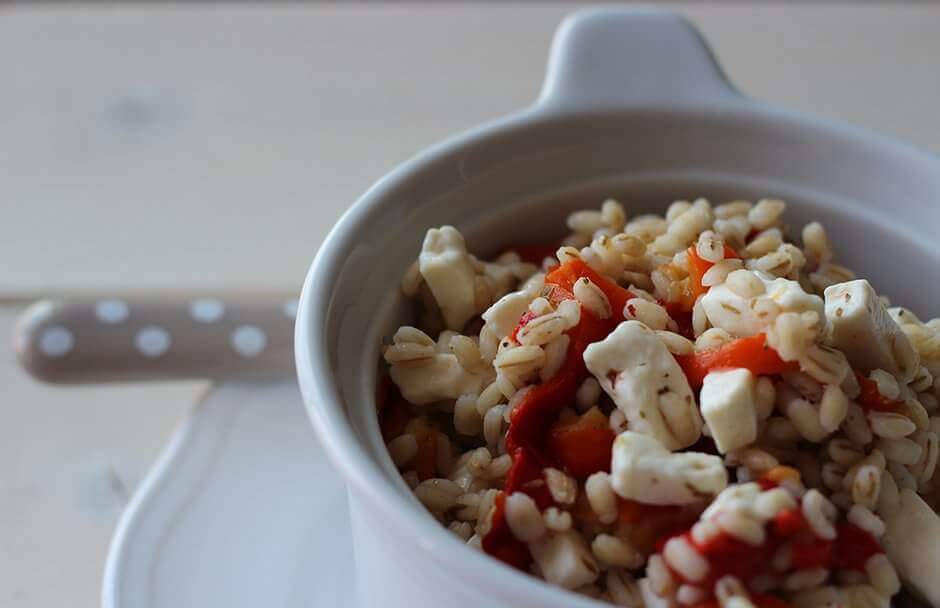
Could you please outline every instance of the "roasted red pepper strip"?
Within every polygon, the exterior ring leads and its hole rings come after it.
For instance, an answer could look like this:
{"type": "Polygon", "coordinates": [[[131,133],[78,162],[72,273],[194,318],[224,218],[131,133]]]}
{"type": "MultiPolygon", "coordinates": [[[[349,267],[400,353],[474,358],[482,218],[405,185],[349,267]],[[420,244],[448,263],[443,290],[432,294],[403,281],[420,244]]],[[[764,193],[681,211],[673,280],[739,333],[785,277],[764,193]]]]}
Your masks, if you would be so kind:
{"type": "Polygon", "coordinates": [[[514,341],[518,342],[517,337],[519,331],[528,324],[531,320],[537,316],[532,311],[528,311],[524,313],[519,322],[510,335],[510,339],[514,341]]]}
{"type": "Polygon", "coordinates": [[[630,545],[642,553],[648,555],[654,551],[659,539],[669,538],[692,526],[698,520],[703,506],[650,505],[627,500],[618,499],[618,519],[615,530],[615,535],[629,541],[630,545]]]}
{"type": "Polygon", "coordinates": [[[595,406],[578,418],[569,422],[556,422],[550,427],[548,445],[551,453],[563,470],[577,479],[582,480],[594,473],[601,471],[610,472],[611,453],[615,435],[611,429],[607,417],[595,406]]]}
{"type": "Polygon", "coordinates": [[[867,560],[873,555],[884,552],[877,540],[869,533],[851,523],[843,523],[837,526],[837,535],[833,552],[833,565],[837,568],[855,570],[864,572],[867,560]]]}
{"type": "Polygon", "coordinates": [[[677,333],[693,341],[695,340],[691,310],[686,310],[681,303],[673,303],[660,301],[659,303],[666,309],[667,313],[675,322],[677,326],[677,333]]]}
{"type": "MultiPolygon", "coordinates": [[[[696,246],[694,245],[687,249],[687,269],[689,278],[687,287],[681,295],[680,301],[673,304],[678,309],[690,313],[699,296],[707,292],[708,288],[702,285],[702,279],[705,273],[715,264],[700,257],[697,253],[696,246]]],[[[740,258],[739,254],[725,244],[724,249],[724,259],[740,258]]]]}
{"type": "MultiPolygon", "coordinates": [[[[561,410],[572,403],[579,384],[587,374],[583,359],[583,353],[587,346],[604,338],[613,328],[609,320],[600,320],[582,308],[580,324],[568,332],[570,342],[565,362],[560,370],[547,382],[532,388],[522,399],[512,413],[506,441],[507,452],[515,456],[519,448],[523,448],[540,467],[550,466],[556,463],[548,450],[547,441],[549,430],[561,410]]],[[[508,486],[504,489],[511,493],[521,486],[508,486]]]]}
{"type": "Polygon", "coordinates": [[[881,394],[878,390],[877,383],[856,371],[855,374],[860,387],[860,393],[857,399],[858,404],[865,410],[872,410],[886,412],[897,412],[906,410],[906,406],[903,402],[889,399],[881,394]]]}
{"type": "Polygon", "coordinates": [[[543,289],[543,296],[554,304],[567,300],[574,299],[573,293],[559,286],[551,284],[546,284],[543,289]]]}
{"type": "Polygon", "coordinates": [[[792,566],[796,569],[811,569],[819,567],[826,567],[832,563],[834,543],[831,541],[821,539],[817,539],[808,543],[793,543],[791,554],[792,566]]]}
{"type": "MultiPolygon", "coordinates": [[[[622,310],[625,302],[635,296],[631,292],[602,277],[581,260],[572,260],[560,266],[547,274],[545,282],[552,300],[556,303],[564,299],[571,299],[575,281],[586,276],[603,291],[613,307],[614,315],[608,319],[599,319],[582,308],[580,324],[568,332],[570,342],[565,362],[560,370],[547,382],[532,388],[513,411],[506,442],[508,453],[515,455],[518,448],[524,448],[529,457],[543,467],[553,465],[556,461],[549,453],[546,443],[550,427],[557,417],[559,411],[572,403],[579,384],[588,374],[583,361],[583,353],[587,346],[606,337],[622,318],[622,310]]],[[[520,488],[524,481],[518,478],[515,485],[505,487],[510,492],[520,488]]]]}
{"type": "MultiPolygon", "coordinates": [[[[705,274],[715,263],[701,258],[697,253],[696,246],[693,245],[687,249],[688,269],[690,279],[690,287],[695,300],[700,295],[706,292],[708,288],[702,285],[702,279],[705,274]]],[[[726,245],[724,247],[724,259],[739,259],[740,257],[733,249],[726,245]]]]}
{"type": "MultiPolygon", "coordinates": [[[[512,455],[513,463],[504,486],[505,492],[509,494],[518,491],[529,493],[541,508],[548,507],[552,500],[544,486],[533,486],[533,482],[540,481],[543,468],[550,462],[545,445],[547,431],[561,409],[570,404],[577,388],[583,362],[579,352],[581,329],[590,314],[582,311],[581,324],[569,333],[570,339],[568,357],[562,367],[551,380],[530,390],[513,412],[506,443],[508,453],[512,455]]],[[[498,510],[493,519],[494,524],[483,539],[483,551],[511,565],[524,570],[529,562],[529,555],[525,545],[516,540],[509,530],[497,525],[498,510]]]]}
{"type": "MultiPolygon", "coordinates": [[[[778,513],[768,524],[766,540],[761,546],[754,546],[722,533],[703,543],[696,543],[689,532],[680,533],[709,563],[709,573],[703,581],[685,581],[678,573],[672,572],[680,581],[708,588],[719,578],[730,574],[744,581],[771,571],[771,558],[781,545],[791,542],[792,570],[802,570],[820,567],[828,569],[864,569],[865,562],[874,554],[883,552],[877,540],[865,531],[849,523],[843,523],[838,526],[836,539],[832,541],[819,538],[812,533],[812,528],[803,516],[801,506],[778,513]]],[[[774,487],[781,480],[792,477],[795,471],[783,466],[772,469],[772,473],[761,478],[762,487],[774,487]]],[[[787,608],[787,603],[774,596],[752,593],[749,598],[757,606],[764,608],[787,608]]],[[[665,536],[656,544],[660,553],[671,536],[665,536]]],[[[703,608],[716,606],[714,599],[695,605],[703,608]]]]}
{"type": "Polygon", "coordinates": [[[751,602],[758,608],[792,608],[790,604],[779,598],[768,594],[754,593],[750,597],[751,602]]]}
{"type": "MultiPolygon", "coordinates": [[[[743,581],[771,572],[771,558],[780,546],[789,542],[792,548],[792,570],[800,570],[816,568],[864,570],[865,563],[872,555],[883,552],[876,539],[867,532],[850,523],[838,524],[835,541],[830,541],[816,537],[803,515],[800,506],[777,514],[766,529],[767,535],[763,544],[754,546],[722,532],[703,543],[697,543],[688,531],[679,534],[709,563],[708,575],[701,581],[687,581],[678,573],[673,570],[673,575],[682,582],[708,588],[723,576],[732,575],[743,581]]],[[[666,537],[657,542],[657,550],[661,552],[665,544],[672,537],[666,537]]]]}
{"type": "MultiPolygon", "coordinates": [[[[506,449],[513,459],[513,465],[507,477],[504,489],[507,494],[517,491],[528,493],[542,509],[552,502],[541,477],[543,467],[558,465],[558,456],[552,453],[549,438],[549,432],[562,409],[572,403],[579,384],[588,374],[583,359],[583,353],[587,346],[606,337],[622,319],[623,306],[634,294],[601,276],[580,260],[567,262],[549,272],[546,277],[546,297],[554,303],[574,298],[572,294],[575,282],[586,276],[606,294],[615,314],[610,319],[601,320],[582,308],[580,324],[568,331],[570,341],[565,361],[560,370],[549,381],[534,387],[525,395],[512,414],[506,440],[506,449]]],[[[495,524],[482,541],[486,552],[510,563],[520,559],[521,552],[516,549],[506,548],[507,542],[501,539],[503,534],[495,524]]],[[[519,322],[523,324],[532,318],[524,318],[519,322]]]]}
{"type": "Polygon", "coordinates": [[[482,538],[482,547],[486,553],[520,570],[527,571],[528,565],[531,561],[531,556],[526,544],[516,539],[509,527],[505,513],[505,504],[506,496],[505,492],[499,492],[494,502],[495,509],[492,517],[490,531],[482,538]]]}
{"type": "Polygon", "coordinates": [[[523,261],[540,266],[545,258],[550,258],[554,257],[561,244],[557,243],[530,244],[516,245],[509,248],[509,250],[518,254],[523,261]]]}
{"type": "Polygon", "coordinates": [[[762,491],[766,491],[773,488],[777,487],[777,483],[771,480],[762,477],[756,480],[756,482],[762,491]]]}
{"type": "Polygon", "coordinates": [[[762,479],[773,484],[773,488],[787,480],[797,481],[797,482],[801,480],[801,475],[795,468],[784,465],[778,465],[766,471],[762,476],[762,479]]]}
{"type": "Polygon", "coordinates": [[[572,294],[575,282],[581,278],[588,278],[603,291],[611,305],[613,316],[618,322],[623,320],[623,310],[627,301],[635,297],[633,293],[602,276],[581,260],[571,260],[547,273],[545,280],[546,285],[555,285],[572,294]]]}
{"type": "Polygon", "coordinates": [[[782,511],[775,516],[771,524],[771,529],[774,536],[781,538],[787,538],[796,534],[805,529],[807,524],[800,508],[795,508],[782,511]]]}
{"type": "Polygon", "coordinates": [[[773,375],[788,371],[800,371],[797,362],[784,362],[774,349],[767,345],[765,333],[737,339],[714,349],[676,356],[677,361],[685,373],[692,388],[701,388],[705,377],[709,372],[720,369],[745,368],[757,375],[773,375]]]}
{"type": "Polygon", "coordinates": [[[694,604],[689,608],[720,608],[720,604],[718,600],[713,598],[699,603],[694,604]]]}
{"type": "MultiPolygon", "coordinates": [[[[724,575],[732,574],[744,582],[768,569],[777,545],[769,539],[763,545],[755,546],[726,534],[722,533],[707,543],[697,547],[707,559],[711,567],[707,579],[706,586],[712,584],[724,575]]],[[[694,543],[689,533],[686,538],[690,543],[694,543]]]]}
{"type": "Polygon", "coordinates": [[[537,463],[535,458],[529,450],[519,447],[512,455],[512,465],[506,479],[504,487],[525,493],[533,499],[540,510],[551,506],[554,502],[543,478],[542,467],[537,463]]]}

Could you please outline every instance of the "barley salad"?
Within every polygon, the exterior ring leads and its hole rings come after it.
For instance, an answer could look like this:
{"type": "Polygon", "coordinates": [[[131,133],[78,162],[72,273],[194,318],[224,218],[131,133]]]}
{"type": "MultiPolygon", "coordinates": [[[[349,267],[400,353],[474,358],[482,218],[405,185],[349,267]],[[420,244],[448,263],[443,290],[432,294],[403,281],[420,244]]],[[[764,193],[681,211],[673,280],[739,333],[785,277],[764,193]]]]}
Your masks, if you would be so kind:
{"type": "Polygon", "coordinates": [[[427,511],[466,543],[554,585],[622,606],[760,607],[888,606],[904,581],[910,589],[937,606],[940,601],[940,517],[940,482],[936,481],[940,428],[940,319],[924,322],[876,293],[871,284],[835,262],[827,233],[817,221],[804,226],[797,240],[783,221],[785,202],[774,199],[713,204],[703,199],[671,203],[665,215],[628,216],[624,206],[612,199],[566,218],[571,233],[560,244],[517,246],[487,262],[473,256],[455,227],[429,229],[417,258],[402,280],[402,292],[417,303],[417,324],[399,328],[383,351],[388,373],[378,395],[379,422],[392,460],[427,511]]]}

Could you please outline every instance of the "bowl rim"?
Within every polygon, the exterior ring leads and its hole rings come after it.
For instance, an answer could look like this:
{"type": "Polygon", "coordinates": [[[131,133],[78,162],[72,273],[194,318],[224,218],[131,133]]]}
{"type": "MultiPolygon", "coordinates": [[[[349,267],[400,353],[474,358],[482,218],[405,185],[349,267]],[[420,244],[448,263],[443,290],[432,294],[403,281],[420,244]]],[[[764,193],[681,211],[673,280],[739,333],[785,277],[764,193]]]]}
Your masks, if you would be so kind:
{"type": "Polygon", "coordinates": [[[571,606],[599,606],[599,602],[547,584],[543,581],[510,568],[481,552],[470,549],[424,511],[406,499],[388,476],[373,460],[361,442],[346,413],[329,357],[327,329],[332,291],[313,287],[333,284],[344,262],[347,249],[356,239],[355,235],[374,210],[387,202],[385,195],[422,172],[428,163],[470,144],[513,129],[533,125],[534,114],[523,112],[468,131],[430,148],[393,170],[373,185],[340,219],[326,237],[311,266],[302,289],[295,327],[295,348],[298,379],[307,409],[317,435],[331,461],[349,485],[374,508],[382,511],[383,519],[414,539],[432,537],[434,542],[415,542],[428,557],[451,571],[453,580],[465,582],[469,567],[493,583],[491,589],[502,595],[525,598],[533,602],[555,602],[562,600],[571,606]]]}
{"type": "MultiPolygon", "coordinates": [[[[348,253],[356,242],[361,228],[377,210],[395,202],[387,196],[432,168],[439,162],[468,147],[518,132],[546,128],[573,117],[609,118],[635,112],[662,111],[663,106],[638,105],[620,108],[558,107],[544,93],[534,105],[518,113],[464,131],[418,153],[378,180],[344,213],[325,238],[306,276],[298,309],[295,332],[296,369],[307,410],[319,438],[331,460],[351,487],[378,509],[389,524],[416,539],[430,536],[434,542],[416,542],[429,558],[452,570],[452,579],[468,584],[468,570],[490,582],[487,589],[497,597],[525,598],[529,602],[563,602],[575,606],[596,606],[600,603],[511,569],[478,551],[456,549],[464,545],[445,528],[405,498],[365,449],[347,416],[330,359],[327,334],[333,291],[322,286],[335,286],[348,253]]],[[[901,156],[911,162],[924,163],[940,174],[940,157],[905,141],[844,122],[779,107],[735,94],[716,99],[708,99],[693,103],[678,100],[665,110],[685,114],[721,112],[730,120],[744,119],[813,129],[821,136],[843,141],[847,145],[865,146],[886,155],[901,156]]],[[[584,18],[625,10],[601,8],[575,13],[559,29],[559,38],[568,23],[584,18]]]]}

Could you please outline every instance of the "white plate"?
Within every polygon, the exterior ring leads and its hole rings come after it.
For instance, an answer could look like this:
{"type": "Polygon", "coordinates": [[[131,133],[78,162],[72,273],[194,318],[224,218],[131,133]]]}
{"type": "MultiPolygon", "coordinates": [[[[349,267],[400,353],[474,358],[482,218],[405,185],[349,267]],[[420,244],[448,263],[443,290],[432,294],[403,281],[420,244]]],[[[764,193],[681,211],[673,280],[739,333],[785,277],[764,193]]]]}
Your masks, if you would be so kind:
{"type": "Polygon", "coordinates": [[[263,385],[223,384],[213,389],[179,429],[137,492],[121,520],[111,546],[103,588],[103,608],[273,607],[352,606],[355,592],[351,537],[345,488],[325,458],[310,427],[294,381],[263,385]]]}

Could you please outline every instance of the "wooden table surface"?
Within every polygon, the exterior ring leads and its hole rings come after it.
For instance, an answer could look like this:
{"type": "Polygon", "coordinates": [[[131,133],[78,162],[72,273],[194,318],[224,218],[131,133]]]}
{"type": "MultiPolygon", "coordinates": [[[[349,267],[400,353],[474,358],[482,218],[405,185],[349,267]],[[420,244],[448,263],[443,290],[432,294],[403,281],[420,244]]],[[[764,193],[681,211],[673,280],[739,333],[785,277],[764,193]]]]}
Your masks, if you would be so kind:
{"type": "MultiPolygon", "coordinates": [[[[443,137],[528,104],[538,91],[553,28],[574,7],[562,3],[501,5],[417,4],[280,5],[62,4],[6,7],[0,23],[0,168],[0,334],[9,336],[16,313],[29,298],[51,294],[152,292],[296,292],[309,261],[331,223],[374,180],[402,160],[443,137]]],[[[71,389],[42,387],[21,374],[9,349],[0,351],[0,413],[0,606],[96,606],[108,538],[120,510],[175,425],[206,387],[197,383],[71,389]]],[[[673,5],[700,26],[734,83],[752,96],[866,125],[940,152],[940,80],[934,76],[940,51],[940,5],[707,4],[673,5]]]]}

